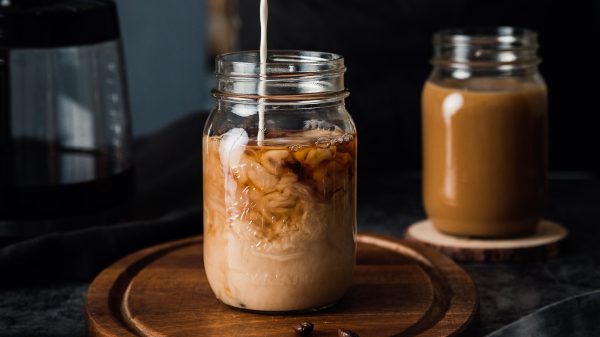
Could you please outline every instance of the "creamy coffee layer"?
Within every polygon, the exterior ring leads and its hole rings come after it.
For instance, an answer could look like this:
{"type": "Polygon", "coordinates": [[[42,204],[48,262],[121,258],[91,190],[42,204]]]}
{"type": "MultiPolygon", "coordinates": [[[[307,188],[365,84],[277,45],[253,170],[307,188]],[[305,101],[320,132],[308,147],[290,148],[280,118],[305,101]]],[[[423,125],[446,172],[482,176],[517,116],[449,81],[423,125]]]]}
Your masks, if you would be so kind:
{"type": "Polygon", "coordinates": [[[546,135],[547,114],[546,89],[543,84],[522,83],[517,80],[492,78],[494,79],[452,80],[441,83],[426,82],[422,98],[424,159],[424,198],[427,214],[439,230],[452,234],[488,237],[517,235],[532,231],[539,219],[545,191],[546,171],[546,135]]]}
{"type": "Polygon", "coordinates": [[[267,311],[289,311],[326,306],[339,300],[351,282],[355,253],[355,181],[355,135],[319,129],[291,133],[268,131],[270,135],[277,134],[277,138],[265,138],[260,145],[250,139],[244,129],[233,129],[219,137],[205,136],[203,148],[204,164],[204,200],[205,268],[212,288],[219,299],[225,303],[236,307],[267,311]]]}

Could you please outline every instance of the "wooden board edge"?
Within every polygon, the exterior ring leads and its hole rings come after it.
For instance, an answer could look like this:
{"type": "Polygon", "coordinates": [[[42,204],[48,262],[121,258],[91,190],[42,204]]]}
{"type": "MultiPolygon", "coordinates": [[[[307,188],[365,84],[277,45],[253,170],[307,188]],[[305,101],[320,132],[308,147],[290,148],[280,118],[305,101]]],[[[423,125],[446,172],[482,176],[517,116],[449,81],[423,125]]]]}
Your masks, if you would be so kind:
{"type": "Polygon", "coordinates": [[[114,303],[115,299],[110,300],[116,294],[121,297],[123,289],[119,289],[126,281],[132,279],[140,269],[156,258],[165,254],[173,250],[184,246],[196,244],[202,242],[202,236],[195,236],[152,246],[135,252],[125,257],[120,259],[105,269],[93,280],[88,289],[86,296],[85,315],[87,336],[94,337],[117,337],[115,336],[135,337],[139,335],[131,328],[130,328],[122,315],[121,308],[114,303]]]}
{"type": "Polygon", "coordinates": [[[425,321],[418,323],[409,331],[416,335],[421,334],[435,336],[441,336],[449,333],[445,325],[452,321],[463,321],[464,323],[453,331],[449,336],[454,336],[466,331],[477,316],[479,311],[479,299],[477,287],[470,275],[451,259],[441,254],[437,251],[418,242],[404,240],[395,237],[377,234],[362,233],[357,236],[358,242],[371,244],[409,256],[418,262],[434,283],[434,292],[439,300],[446,301],[444,292],[450,290],[453,294],[448,303],[445,312],[435,314],[442,315],[441,319],[434,324],[425,321]],[[459,302],[454,294],[470,294],[459,302]],[[466,311],[460,308],[467,308],[466,311]]]}
{"type": "MultiPolygon", "coordinates": [[[[436,322],[422,321],[412,327],[410,333],[419,334],[426,336],[448,335],[455,336],[465,331],[471,324],[477,315],[479,308],[479,303],[476,285],[468,274],[453,261],[435,250],[417,242],[412,242],[389,236],[375,234],[359,233],[356,242],[370,244],[409,256],[415,259],[436,285],[435,293],[438,298],[445,298],[442,293],[448,289],[443,285],[447,282],[449,288],[453,294],[459,293],[471,295],[458,302],[455,296],[451,297],[445,311],[437,314],[442,318],[436,322]],[[449,321],[456,322],[457,320],[464,322],[461,326],[448,330],[449,321]],[[465,312],[461,307],[470,309],[465,312]]],[[[192,237],[162,244],[144,249],[119,260],[99,274],[90,285],[86,298],[86,321],[88,336],[96,337],[139,336],[135,328],[129,326],[122,314],[121,307],[116,308],[109,300],[112,291],[122,297],[124,289],[119,289],[119,284],[125,283],[136,275],[139,270],[155,259],[177,248],[202,242],[202,237],[192,237]],[[95,301],[97,306],[91,304],[95,301]]]]}

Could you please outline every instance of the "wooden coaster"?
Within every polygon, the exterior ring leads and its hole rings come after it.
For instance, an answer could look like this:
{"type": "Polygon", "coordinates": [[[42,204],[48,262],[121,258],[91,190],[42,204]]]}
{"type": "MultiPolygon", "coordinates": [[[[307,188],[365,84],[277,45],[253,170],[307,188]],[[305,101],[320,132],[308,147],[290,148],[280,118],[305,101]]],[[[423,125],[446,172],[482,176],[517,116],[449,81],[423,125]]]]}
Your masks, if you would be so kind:
{"type": "Polygon", "coordinates": [[[352,286],[342,300],[331,308],[313,313],[294,315],[277,315],[255,314],[231,308],[219,302],[211,291],[203,268],[202,239],[197,237],[151,247],[128,256],[103,271],[89,287],[86,304],[88,336],[225,336],[266,337],[297,336],[292,328],[301,322],[313,322],[315,329],[311,336],[317,337],[338,336],[337,328],[351,329],[361,336],[454,336],[464,331],[472,322],[478,311],[478,297],[474,283],[467,273],[448,257],[420,244],[382,236],[358,234],[357,264],[352,286]]]}
{"type": "Polygon", "coordinates": [[[432,247],[458,261],[465,262],[496,262],[519,261],[532,261],[543,260],[558,254],[559,250],[559,242],[566,238],[568,234],[568,230],[560,224],[546,220],[541,221],[535,233],[529,236],[517,238],[497,239],[486,239],[451,236],[440,232],[435,228],[430,220],[424,220],[413,224],[405,231],[406,240],[416,241],[432,247]]]}

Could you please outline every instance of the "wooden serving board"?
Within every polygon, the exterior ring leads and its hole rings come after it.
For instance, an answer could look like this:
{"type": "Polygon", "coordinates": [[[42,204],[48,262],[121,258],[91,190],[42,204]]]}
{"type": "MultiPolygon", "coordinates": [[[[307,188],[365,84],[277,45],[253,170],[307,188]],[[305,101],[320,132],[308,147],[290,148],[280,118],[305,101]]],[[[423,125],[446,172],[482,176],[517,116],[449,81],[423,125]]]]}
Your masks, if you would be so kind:
{"type": "Polygon", "coordinates": [[[293,327],[303,321],[313,322],[315,329],[311,336],[337,336],[337,328],[351,329],[362,337],[377,336],[454,336],[464,331],[470,324],[478,311],[478,299],[476,287],[469,275],[450,259],[432,249],[417,243],[376,235],[359,234],[357,260],[353,285],[343,299],[334,307],[320,312],[298,315],[269,315],[249,313],[228,307],[217,300],[210,289],[203,267],[202,241],[200,237],[181,240],[148,248],[122,259],[103,271],[93,282],[88,291],[86,307],[88,336],[262,336],[296,336],[293,327]]]}

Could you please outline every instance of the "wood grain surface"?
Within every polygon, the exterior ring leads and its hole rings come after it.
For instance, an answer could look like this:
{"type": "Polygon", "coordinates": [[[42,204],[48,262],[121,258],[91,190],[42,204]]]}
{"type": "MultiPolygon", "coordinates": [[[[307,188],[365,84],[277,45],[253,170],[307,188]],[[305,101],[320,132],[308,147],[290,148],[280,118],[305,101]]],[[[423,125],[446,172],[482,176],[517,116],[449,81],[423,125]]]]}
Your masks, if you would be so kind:
{"type": "Polygon", "coordinates": [[[268,315],[251,313],[228,307],[217,300],[208,285],[202,262],[202,238],[196,237],[151,247],[124,258],[102,272],[89,287],[86,305],[88,336],[295,336],[293,326],[304,321],[313,322],[315,329],[311,336],[337,336],[337,328],[351,329],[361,336],[454,336],[465,330],[473,320],[478,310],[478,300],[476,288],[469,275],[451,260],[434,250],[419,244],[382,236],[358,234],[357,264],[352,286],[344,298],[332,308],[314,313],[295,315],[268,315]]]}
{"type": "Polygon", "coordinates": [[[412,224],[404,233],[407,240],[419,242],[435,249],[459,262],[498,262],[521,261],[539,261],[558,255],[561,241],[569,235],[567,229],[560,224],[543,219],[538,226],[536,231],[529,236],[513,238],[495,239],[484,239],[452,236],[437,231],[429,219],[412,224]]]}

